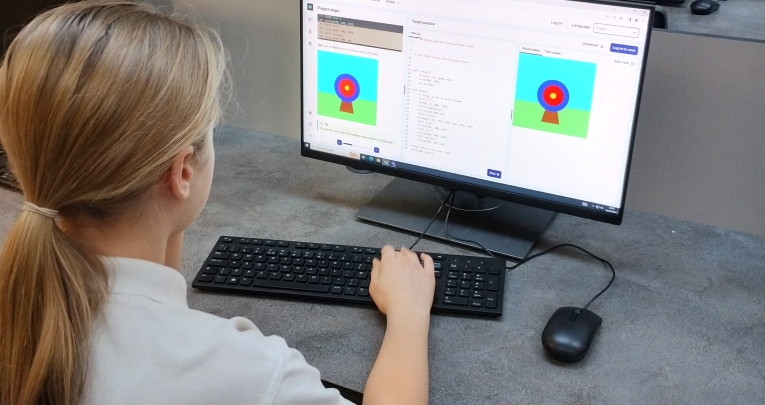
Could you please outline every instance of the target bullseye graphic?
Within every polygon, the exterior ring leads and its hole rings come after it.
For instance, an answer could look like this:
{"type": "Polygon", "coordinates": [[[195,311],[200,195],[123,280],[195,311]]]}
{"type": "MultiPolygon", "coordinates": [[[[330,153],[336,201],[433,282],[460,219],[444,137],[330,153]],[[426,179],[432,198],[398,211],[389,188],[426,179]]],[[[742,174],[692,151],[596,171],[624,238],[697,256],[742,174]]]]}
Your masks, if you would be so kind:
{"type": "Polygon", "coordinates": [[[539,88],[537,94],[538,101],[545,111],[542,118],[542,122],[559,125],[558,112],[566,107],[569,101],[569,92],[567,87],[562,82],[555,80],[549,80],[542,83],[539,88]]]}
{"type": "Polygon", "coordinates": [[[360,91],[360,87],[356,78],[349,74],[341,74],[336,78],[334,87],[336,95],[341,99],[340,111],[353,114],[354,112],[352,103],[359,97],[360,91]]]}

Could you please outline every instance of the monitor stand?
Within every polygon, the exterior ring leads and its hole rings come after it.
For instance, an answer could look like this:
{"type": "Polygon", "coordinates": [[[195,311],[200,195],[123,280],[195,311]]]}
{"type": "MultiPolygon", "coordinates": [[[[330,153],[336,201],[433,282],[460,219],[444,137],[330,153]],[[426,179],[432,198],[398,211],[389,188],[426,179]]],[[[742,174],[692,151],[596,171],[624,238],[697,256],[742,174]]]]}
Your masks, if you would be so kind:
{"type": "MultiPolygon", "coordinates": [[[[449,218],[449,235],[462,239],[477,241],[493,253],[516,259],[524,258],[547,227],[555,212],[485,197],[478,197],[469,193],[457,192],[454,205],[449,218]]],[[[419,235],[427,226],[449,192],[437,186],[396,178],[373,198],[367,205],[357,212],[356,217],[362,220],[407,231],[419,235]]],[[[475,245],[448,238],[444,231],[444,219],[448,207],[446,205],[425,235],[479,250],[475,245]]]]}

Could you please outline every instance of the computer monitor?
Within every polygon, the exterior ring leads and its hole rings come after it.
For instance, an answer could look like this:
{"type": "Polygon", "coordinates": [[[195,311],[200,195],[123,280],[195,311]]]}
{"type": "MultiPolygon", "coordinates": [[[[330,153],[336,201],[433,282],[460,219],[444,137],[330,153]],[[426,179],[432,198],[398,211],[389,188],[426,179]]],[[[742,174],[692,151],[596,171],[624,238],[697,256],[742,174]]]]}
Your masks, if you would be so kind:
{"type": "MultiPolygon", "coordinates": [[[[359,213],[360,218],[416,232],[423,230],[447,193],[441,189],[460,190],[464,206],[450,221],[450,233],[465,239],[483,239],[490,251],[523,258],[556,211],[613,224],[622,223],[629,167],[653,16],[652,6],[591,1],[543,0],[301,0],[302,123],[301,155],[398,177],[359,213]]],[[[443,237],[443,226],[435,225],[431,236],[443,237]]]]}

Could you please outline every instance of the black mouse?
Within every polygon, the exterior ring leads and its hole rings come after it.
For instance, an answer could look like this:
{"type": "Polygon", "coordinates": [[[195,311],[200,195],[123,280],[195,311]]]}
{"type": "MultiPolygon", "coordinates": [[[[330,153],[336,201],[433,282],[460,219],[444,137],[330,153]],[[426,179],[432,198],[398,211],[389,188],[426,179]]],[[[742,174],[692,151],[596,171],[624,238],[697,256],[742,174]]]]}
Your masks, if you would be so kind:
{"type": "Polygon", "coordinates": [[[696,0],[691,3],[690,8],[692,13],[700,15],[708,15],[718,10],[720,6],[718,2],[714,0],[696,0]]]}
{"type": "Polygon", "coordinates": [[[549,356],[562,362],[578,362],[584,358],[602,321],[601,317],[589,310],[575,307],[562,307],[555,311],[549,320],[542,333],[542,343],[549,356]]]}

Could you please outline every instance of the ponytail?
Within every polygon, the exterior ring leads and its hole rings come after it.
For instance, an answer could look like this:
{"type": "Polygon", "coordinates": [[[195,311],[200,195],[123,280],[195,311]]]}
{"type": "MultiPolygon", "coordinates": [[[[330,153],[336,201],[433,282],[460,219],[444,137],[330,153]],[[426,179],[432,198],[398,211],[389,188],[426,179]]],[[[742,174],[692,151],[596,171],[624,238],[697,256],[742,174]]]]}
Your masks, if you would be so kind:
{"type": "Polygon", "coordinates": [[[83,360],[88,349],[93,322],[107,295],[107,277],[103,265],[97,258],[80,247],[57,227],[55,219],[25,209],[8,235],[0,259],[0,362],[2,368],[0,372],[0,403],[24,405],[41,404],[75,404],[82,394],[87,366],[83,360]]]}

